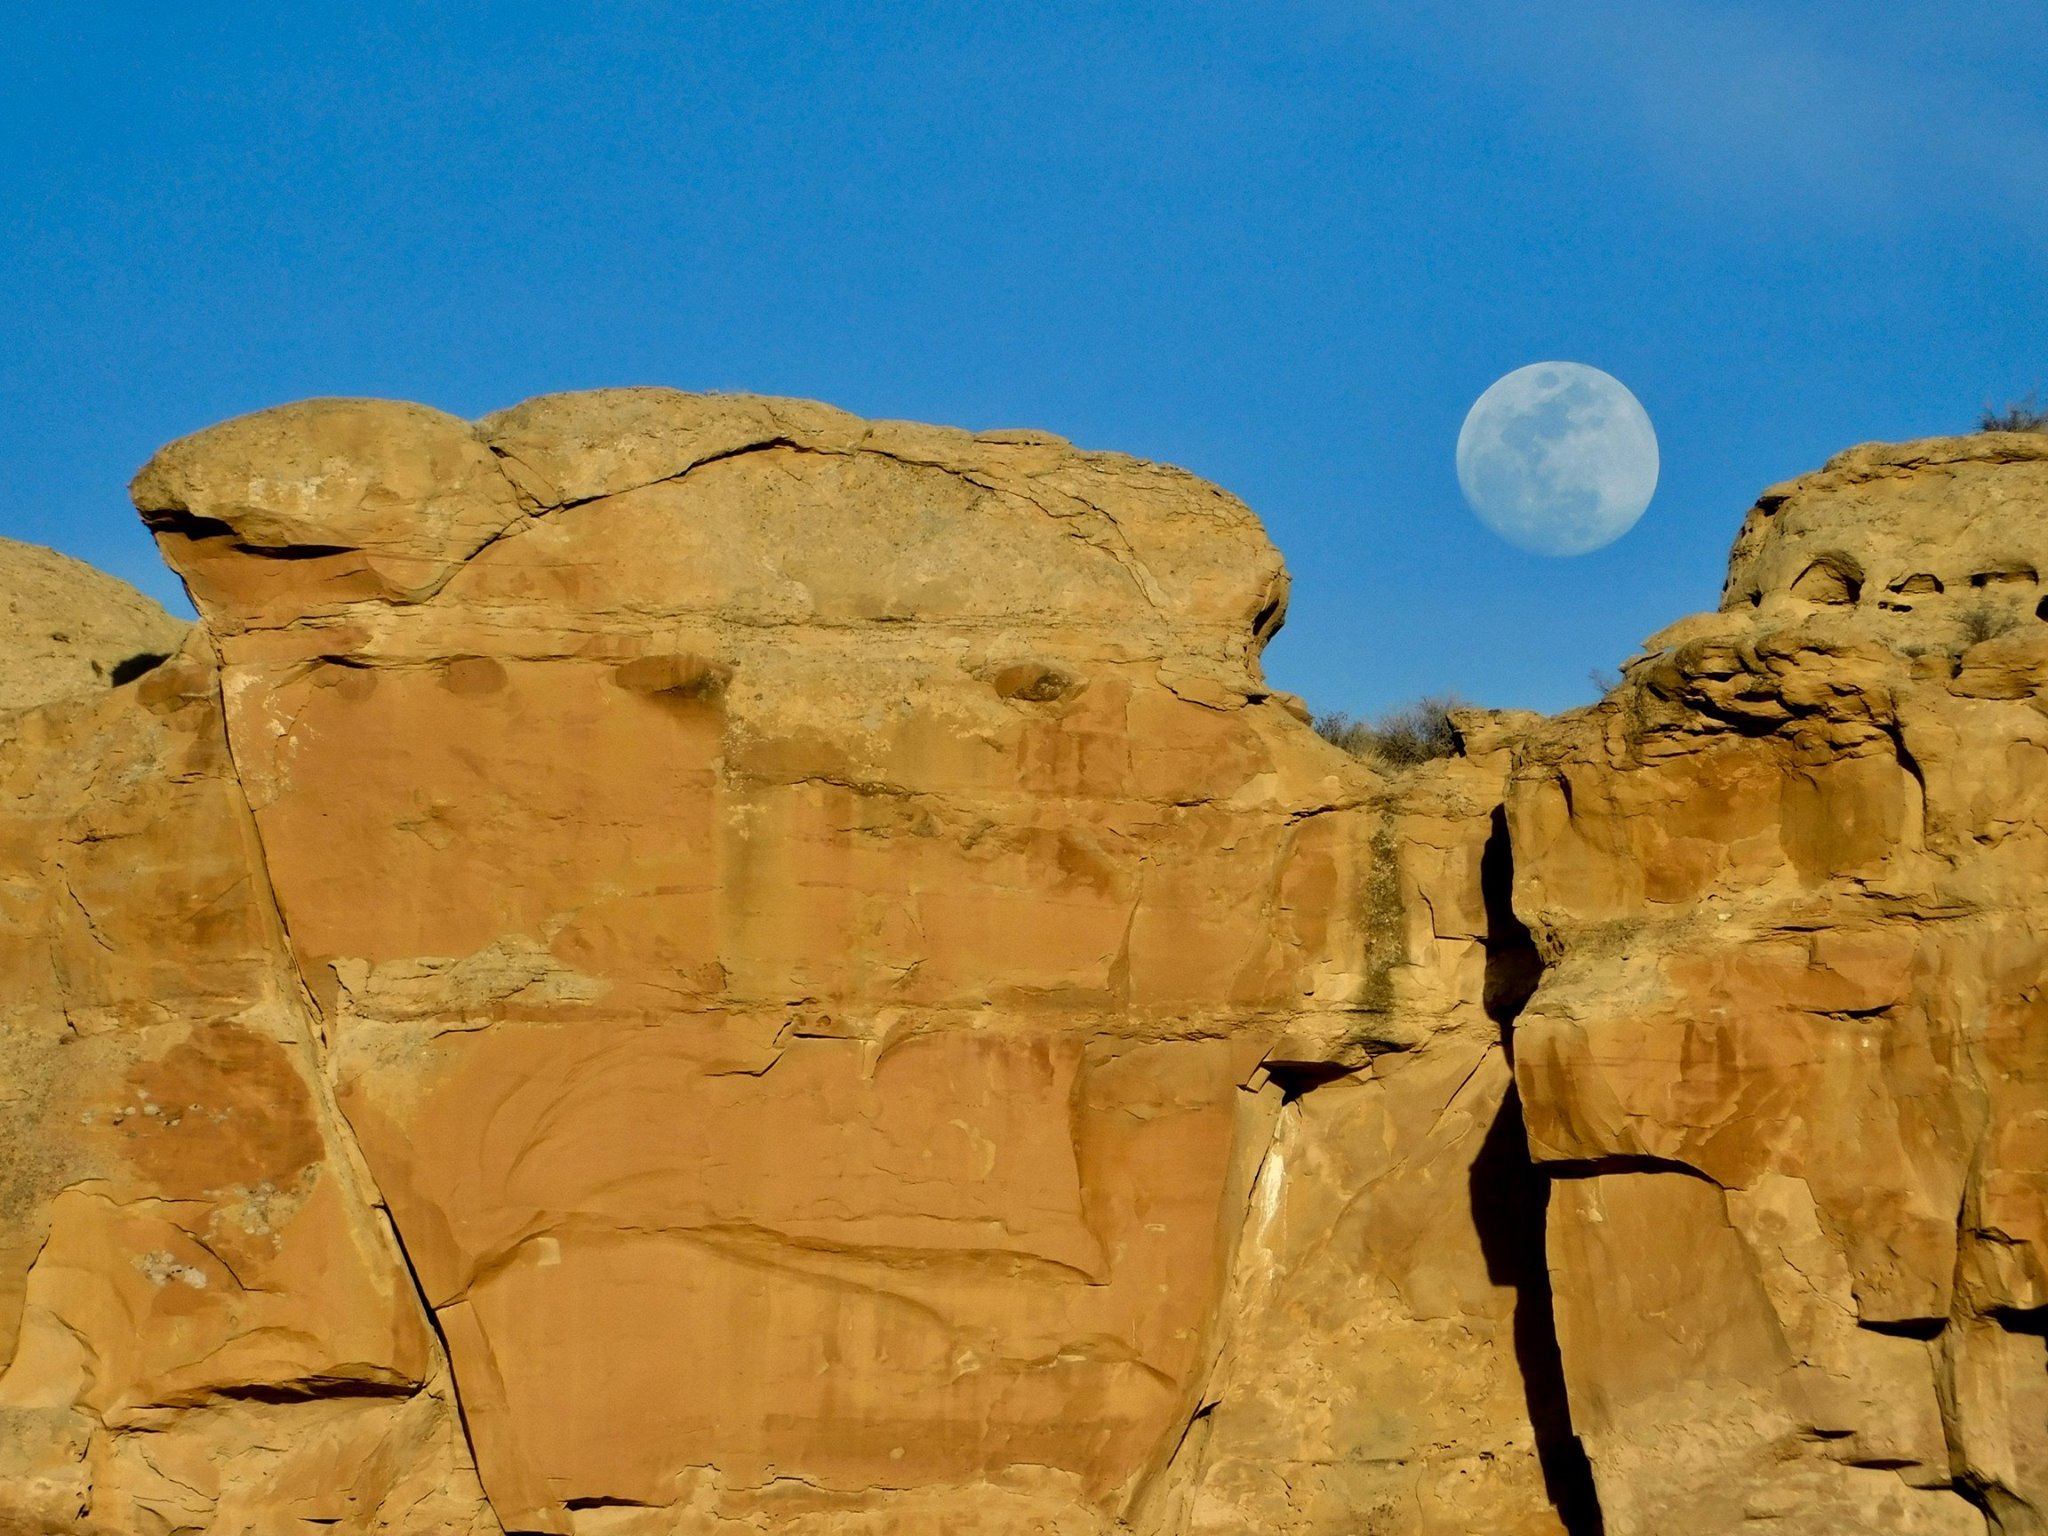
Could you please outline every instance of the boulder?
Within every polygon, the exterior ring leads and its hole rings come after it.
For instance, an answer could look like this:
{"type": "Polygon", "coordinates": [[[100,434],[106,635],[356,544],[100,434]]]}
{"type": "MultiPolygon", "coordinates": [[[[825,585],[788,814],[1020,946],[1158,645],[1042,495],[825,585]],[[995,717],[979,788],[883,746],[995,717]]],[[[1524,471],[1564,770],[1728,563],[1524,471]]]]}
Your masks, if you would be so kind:
{"type": "Polygon", "coordinates": [[[0,538],[0,624],[7,639],[0,649],[0,715],[100,693],[133,681],[178,650],[189,627],[132,588],[80,562],[38,546],[0,538]]]}

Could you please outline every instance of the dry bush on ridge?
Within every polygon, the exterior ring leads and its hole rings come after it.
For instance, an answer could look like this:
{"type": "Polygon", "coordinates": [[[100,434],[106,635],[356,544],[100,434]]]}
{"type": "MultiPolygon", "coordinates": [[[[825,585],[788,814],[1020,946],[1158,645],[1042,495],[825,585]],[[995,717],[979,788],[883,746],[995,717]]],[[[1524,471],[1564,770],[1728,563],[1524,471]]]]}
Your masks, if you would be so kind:
{"type": "Polygon", "coordinates": [[[2038,392],[2029,394],[2024,400],[2010,403],[2000,412],[1987,404],[1980,416],[1979,430],[1986,431],[2027,432],[2048,432],[2048,406],[2043,406],[2038,392]]]}
{"type": "Polygon", "coordinates": [[[1341,713],[1318,714],[1313,720],[1314,729],[1329,742],[1356,756],[1392,767],[1404,767],[1457,754],[1458,740],[1448,718],[1450,710],[1466,707],[1463,700],[1451,695],[1429,695],[1368,720],[1341,713]]]}

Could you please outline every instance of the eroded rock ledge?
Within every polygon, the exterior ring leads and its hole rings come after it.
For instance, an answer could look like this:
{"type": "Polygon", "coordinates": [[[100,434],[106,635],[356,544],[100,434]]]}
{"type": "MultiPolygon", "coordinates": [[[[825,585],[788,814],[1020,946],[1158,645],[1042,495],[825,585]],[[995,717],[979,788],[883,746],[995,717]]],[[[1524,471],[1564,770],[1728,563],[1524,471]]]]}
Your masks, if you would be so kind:
{"type": "MultiPolygon", "coordinates": [[[[1995,435],[1858,451],[1762,499],[1739,540],[1724,609],[1658,636],[1601,706],[1562,717],[1463,715],[1461,756],[1390,776],[1323,743],[1257,664],[1286,604],[1282,564],[1243,505],[1184,473],[1031,435],[865,422],[807,402],[624,389],[538,399],[475,424],[391,401],[312,401],[228,423],[166,448],[135,480],[135,500],[202,613],[190,635],[142,610],[110,645],[161,634],[169,662],[112,679],[79,666],[0,716],[6,927],[0,1053],[0,1527],[55,1531],[672,1532],[1612,1533],[2040,1530],[2048,1503],[2047,1022],[2039,1016],[2047,679],[2048,440],[1995,435]]],[[[0,548],[0,588],[30,593],[40,568],[0,548]]]]}

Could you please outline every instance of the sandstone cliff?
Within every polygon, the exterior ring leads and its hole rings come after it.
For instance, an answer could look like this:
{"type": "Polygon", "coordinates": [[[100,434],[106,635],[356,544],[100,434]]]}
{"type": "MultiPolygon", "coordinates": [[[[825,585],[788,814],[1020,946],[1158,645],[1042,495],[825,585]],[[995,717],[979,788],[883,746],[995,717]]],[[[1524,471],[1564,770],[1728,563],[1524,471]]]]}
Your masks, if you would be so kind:
{"type": "Polygon", "coordinates": [[[1730,1529],[1754,1520],[1784,1531],[1972,1531],[2041,1532],[2048,1503],[2048,1001],[2041,989],[2048,930],[2048,588],[2048,436],[1990,434],[1847,452],[1818,473],[1766,492],[1741,528],[1720,613],[1685,620],[1651,641],[1601,707],[1530,732],[1509,795],[1518,912],[1534,932],[1547,969],[1516,1030],[1518,1070],[1534,1151],[1557,1169],[1548,1234],[1573,1415],[1597,1470],[1610,1533],[1730,1529]]]}
{"type": "Polygon", "coordinates": [[[0,1528],[46,1531],[683,1532],[1446,1533],[2041,1530],[2048,1469],[2042,1202],[2048,1153],[2048,1022],[2035,1018],[2048,627],[2034,613],[2048,533],[2048,443],[1997,435],[1859,452],[1764,498],[1739,541],[1725,609],[1667,631],[1599,708],[1560,718],[1463,715],[1460,757],[1391,775],[1329,747],[1257,665],[1285,609],[1282,564],[1243,505],[1183,473],[1030,435],[866,422],[805,402],[624,390],[542,398],[474,424],[390,401],[312,401],[228,423],[166,448],[136,478],[135,500],[202,615],[189,637],[134,599],[113,649],[175,656],[139,673],[45,612],[39,553],[0,548],[0,575],[44,604],[5,664],[67,681],[0,697],[7,923],[0,941],[0,1528]]]}

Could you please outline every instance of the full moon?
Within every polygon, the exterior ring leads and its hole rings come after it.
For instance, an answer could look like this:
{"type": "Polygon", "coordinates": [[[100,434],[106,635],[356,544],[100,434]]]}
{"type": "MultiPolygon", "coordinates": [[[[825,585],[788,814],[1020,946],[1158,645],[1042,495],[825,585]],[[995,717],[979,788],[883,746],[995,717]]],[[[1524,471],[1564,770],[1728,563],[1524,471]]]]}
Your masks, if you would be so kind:
{"type": "Polygon", "coordinates": [[[1574,556],[1597,550],[1620,538],[1638,521],[1655,492],[1660,466],[1658,444],[1649,416],[1634,395],[1611,375],[1585,364],[1558,361],[1534,363],[1509,373],[1490,386],[1471,407],[1457,439],[1456,462],[1459,485],[1476,515],[1500,536],[1525,551],[1552,556],[1574,556]]]}

